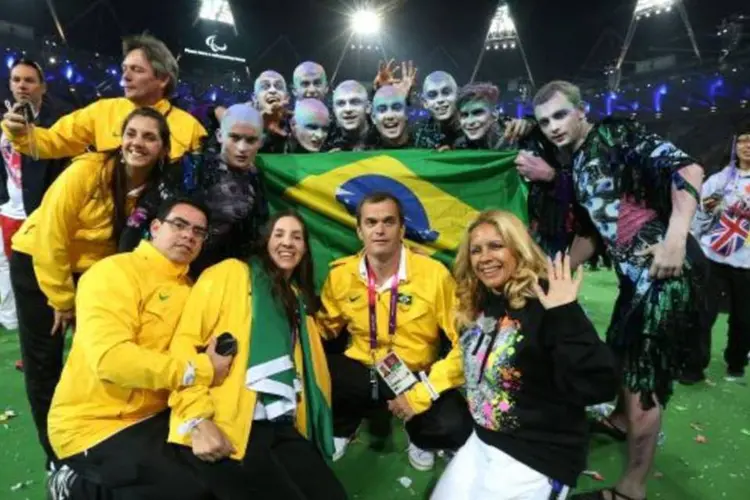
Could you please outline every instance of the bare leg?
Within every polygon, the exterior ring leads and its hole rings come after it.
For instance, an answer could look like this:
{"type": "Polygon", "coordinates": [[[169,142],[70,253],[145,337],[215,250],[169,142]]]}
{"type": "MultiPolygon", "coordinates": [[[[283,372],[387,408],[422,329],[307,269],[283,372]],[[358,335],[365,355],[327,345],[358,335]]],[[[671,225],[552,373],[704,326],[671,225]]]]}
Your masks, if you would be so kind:
{"type": "Polygon", "coordinates": [[[633,393],[625,390],[623,398],[627,420],[628,456],[627,467],[616,488],[622,494],[635,499],[642,499],[646,497],[646,485],[647,479],[653,465],[661,423],[661,408],[658,404],[649,410],[643,410],[639,393],[633,393]]]}

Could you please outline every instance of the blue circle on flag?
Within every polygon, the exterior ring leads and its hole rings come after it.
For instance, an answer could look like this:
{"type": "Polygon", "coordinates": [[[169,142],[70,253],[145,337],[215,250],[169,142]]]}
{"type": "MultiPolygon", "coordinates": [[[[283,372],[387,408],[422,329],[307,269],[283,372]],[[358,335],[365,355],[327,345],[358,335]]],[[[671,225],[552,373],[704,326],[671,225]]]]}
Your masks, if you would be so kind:
{"type": "Polygon", "coordinates": [[[419,243],[429,243],[434,242],[439,238],[439,233],[431,228],[426,210],[417,196],[408,187],[392,178],[386,176],[369,174],[352,178],[338,188],[336,194],[336,200],[345,207],[351,215],[355,215],[358,204],[366,195],[376,192],[386,192],[396,197],[401,202],[404,212],[406,231],[406,236],[410,239],[419,243]]]}

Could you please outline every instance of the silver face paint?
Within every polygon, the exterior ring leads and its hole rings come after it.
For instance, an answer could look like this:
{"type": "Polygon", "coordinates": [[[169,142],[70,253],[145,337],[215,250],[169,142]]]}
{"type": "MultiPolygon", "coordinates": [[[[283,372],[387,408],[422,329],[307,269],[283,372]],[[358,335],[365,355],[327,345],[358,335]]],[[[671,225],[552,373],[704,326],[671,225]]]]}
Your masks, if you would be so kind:
{"type": "Polygon", "coordinates": [[[333,97],[333,107],[337,125],[342,129],[349,132],[355,131],[361,128],[366,122],[370,106],[366,89],[360,83],[353,81],[345,81],[336,88],[333,97]]]}
{"type": "Polygon", "coordinates": [[[389,140],[394,141],[402,137],[406,130],[407,121],[405,96],[401,94],[392,87],[382,87],[375,96],[373,102],[373,121],[377,129],[381,136],[389,140]]]}
{"type": "Polygon", "coordinates": [[[461,129],[469,140],[474,141],[478,140],[484,137],[496,121],[496,117],[492,108],[486,101],[474,101],[469,102],[462,106],[459,113],[461,129]]]}
{"type": "Polygon", "coordinates": [[[324,68],[317,63],[309,62],[304,62],[295,69],[293,77],[293,90],[294,96],[298,99],[315,99],[324,100],[329,90],[327,78],[324,68]]]}
{"type": "Polygon", "coordinates": [[[254,88],[256,108],[265,114],[269,114],[274,108],[284,104],[288,101],[289,96],[286,83],[282,75],[274,71],[265,71],[256,79],[254,88]]]}
{"type": "Polygon", "coordinates": [[[434,72],[424,80],[422,96],[424,106],[431,114],[435,120],[442,121],[449,120],[455,116],[458,88],[454,79],[449,74],[442,72],[434,72]]]}

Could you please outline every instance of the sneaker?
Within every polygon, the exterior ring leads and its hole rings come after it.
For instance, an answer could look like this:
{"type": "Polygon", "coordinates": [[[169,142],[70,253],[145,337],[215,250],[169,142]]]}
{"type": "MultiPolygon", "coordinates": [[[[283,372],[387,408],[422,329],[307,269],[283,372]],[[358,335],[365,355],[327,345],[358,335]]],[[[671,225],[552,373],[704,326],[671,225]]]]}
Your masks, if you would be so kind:
{"type": "Polygon", "coordinates": [[[350,442],[350,438],[340,437],[334,437],[334,444],[335,450],[332,459],[335,462],[343,457],[350,442]]]}
{"type": "Polygon", "coordinates": [[[407,451],[409,461],[413,468],[420,471],[429,471],[433,469],[435,462],[435,452],[423,450],[410,443],[407,451]]]}
{"type": "Polygon", "coordinates": [[[50,471],[47,481],[47,495],[48,500],[66,500],[70,498],[70,487],[77,476],[74,470],[65,465],[63,465],[58,469],[50,471]]]}

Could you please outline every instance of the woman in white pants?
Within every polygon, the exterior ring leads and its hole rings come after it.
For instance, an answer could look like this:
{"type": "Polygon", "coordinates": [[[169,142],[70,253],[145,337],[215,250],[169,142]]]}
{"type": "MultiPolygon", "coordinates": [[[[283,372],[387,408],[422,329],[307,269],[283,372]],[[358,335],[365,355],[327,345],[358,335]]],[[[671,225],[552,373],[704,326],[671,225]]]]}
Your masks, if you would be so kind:
{"type": "Polygon", "coordinates": [[[576,300],[582,276],[572,277],[568,258],[558,255],[554,262],[549,261],[532,239],[521,221],[509,212],[488,211],[481,213],[469,227],[457,255],[454,271],[457,283],[458,309],[457,314],[468,403],[475,422],[475,431],[449,465],[432,496],[433,500],[533,500],[565,499],[585,466],[588,440],[585,406],[614,399],[618,383],[613,357],[576,300]]]}

